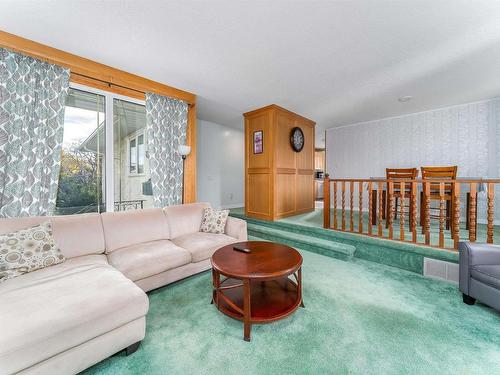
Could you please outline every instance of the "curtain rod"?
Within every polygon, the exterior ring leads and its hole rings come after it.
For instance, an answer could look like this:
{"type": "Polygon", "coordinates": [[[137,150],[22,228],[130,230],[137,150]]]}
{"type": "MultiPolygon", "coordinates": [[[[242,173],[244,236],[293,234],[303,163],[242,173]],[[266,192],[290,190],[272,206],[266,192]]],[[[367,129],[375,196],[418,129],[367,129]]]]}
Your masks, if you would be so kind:
{"type": "MultiPolygon", "coordinates": [[[[80,73],[72,72],[71,73],[71,74],[86,78],[95,81],[101,82],[105,84],[109,87],[113,87],[111,86],[122,88],[128,90],[137,92],[145,95],[147,93],[144,91],[140,90],[121,85],[113,83],[100,79],[85,75],[80,73]]],[[[175,98],[177,99],[186,102],[190,108],[191,107],[195,105],[194,104],[181,99],[175,98]]]]}
{"type": "Polygon", "coordinates": [[[139,90],[125,86],[113,83],[103,80],[89,76],[79,73],[71,72],[71,74],[72,74],[89,79],[95,81],[101,82],[111,87],[113,86],[122,88],[128,90],[134,91],[142,94],[146,94],[146,92],[141,90],[139,90]]]}

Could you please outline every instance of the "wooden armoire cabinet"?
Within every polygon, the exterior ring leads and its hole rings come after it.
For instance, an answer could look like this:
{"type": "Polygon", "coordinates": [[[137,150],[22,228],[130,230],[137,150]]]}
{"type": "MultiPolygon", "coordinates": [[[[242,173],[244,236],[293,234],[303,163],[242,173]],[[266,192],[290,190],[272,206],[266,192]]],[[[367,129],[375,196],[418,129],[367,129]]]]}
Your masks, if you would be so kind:
{"type": "Polygon", "coordinates": [[[314,156],[315,122],[276,105],[270,105],[244,114],[245,124],[245,214],[250,217],[273,221],[285,217],[300,214],[314,210],[314,156]],[[291,139],[292,131],[298,127],[302,131],[304,140],[302,149],[298,152],[293,149],[291,139]]]}

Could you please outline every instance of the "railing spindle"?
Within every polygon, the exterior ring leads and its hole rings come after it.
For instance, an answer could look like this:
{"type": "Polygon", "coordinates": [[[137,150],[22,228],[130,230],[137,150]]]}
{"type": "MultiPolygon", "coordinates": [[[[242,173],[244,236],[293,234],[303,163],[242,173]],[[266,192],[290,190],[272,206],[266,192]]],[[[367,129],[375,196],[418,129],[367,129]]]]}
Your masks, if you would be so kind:
{"type": "Polygon", "coordinates": [[[344,232],[346,228],[346,221],[345,202],[345,192],[346,186],[345,181],[342,181],[342,224],[341,222],[342,227],[341,227],[344,232]]]}
{"type": "Polygon", "coordinates": [[[338,229],[337,209],[337,183],[335,180],[333,188],[333,197],[334,203],[333,208],[334,206],[333,215],[334,215],[333,219],[334,225],[333,224],[334,229],[338,229]]]}
{"type": "Polygon", "coordinates": [[[379,207],[378,214],[378,236],[382,238],[383,231],[382,227],[383,213],[383,198],[382,196],[383,182],[379,181],[378,184],[378,209],[379,207]]]}
{"type": "Polygon", "coordinates": [[[403,241],[405,240],[405,231],[404,226],[405,222],[404,211],[404,207],[405,193],[406,185],[404,181],[400,182],[400,240],[403,241]]]}
{"type": "Polygon", "coordinates": [[[393,231],[394,209],[394,182],[389,180],[387,183],[388,187],[387,189],[388,193],[387,204],[388,204],[388,208],[386,216],[386,220],[389,232],[389,239],[393,239],[393,231]]]}
{"type": "Polygon", "coordinates": [[[477,214],[476,210],[477,200],[477,183],[470,183],[470,197],[468,210],[469,210],[468,220],[469,236],[469,241],[474,242],[476,241],[476,230],[477,214]]]}
{"type": "Polygon", "coordinates": [[[430,202],[431,204],[430,195],[430,183],[425,181],[424,196],[425,203],[424,206],[425,210],[424,215],[424,228],[425,244],[428,245],[430,244],[430,202]]]}
{"type": "Polygon", "coordinates": [[[350,231],[353,232],[354,230],[354,220],[353,216],[354,206],[354,181],[350,181],[350,224],[350,231]]]}
{"type": "Polygon", "coordinates": [[[440,247],[444,247],[444,239],[445,217],[445,207],[446,205],[444,193],[444,183],[440,181],[439,186],[440,205],[439,208],[439,245],[440,247]]]}
{"type": "MultiPolygon", "coordinates": [[[[326,176],[324,180],[323,188],[324,190],[324,220],[324,228],[329,229],[330,227],[330,180],[328,176],[326,176]]],[[[336,182],[334,182],[335,186],[336,182]]]]}
{"type": "Polygon", "coordinates": [[[325,205],[323,225],[326,228],[396,240],[428,245],[438,248],[451,248],[447,235],[449,228],[453,248],[457,249],[461,234],[460,229],[460,193],[463,185],[468,184],[466,208],[466,226],[468,240],[472,242],[477,241],[478,204],[479,194],[483,186],[487,186],[487,221],[486,242],[494,243],[495,218],[494,203],[496,184],[500,184],[500,179],[467,179],[463,178],[452,180],[444,178],[426,179],[384,179],[380,178],[366,179],[331,179],[326,175],[325,182],[325,205]],[[364,225],[364,188],[368,194],[368,230],[364,225]],[[399,228],[399,236],[395,235],[395,217],[398,213],[400,217],[399,228]],[[405,217],[405,202],[409,198],[409,217],[405,217]],[[358,202],[358,217],[356,222],[354,211],[356,198],[358,202]],[[438,216],[431,216],[431,209],[440,211],[438,216]],[[424,239],[419,239],[418,234],[421,226],[424,239]],[[436,233],[437,239],[431,241],[431,233],[436,233]],[[439,203],[438,207],[431,208],[431,202],[439,203]],[[397,207],[395,199],[401,200],[401,206],[397,207]],[[420,216],[417,210],[419,201],[421,201],[420,216]],[[420,191],[422,185],[421,199],[417,195],[420,191]],[[347,223],[347,213],[349,209],[349,223],[347,223]],[[430,220],[437,217],[436,224],[430,220]],[[357,199],[355,193],[356,187],[358,191],[357,199]],[[330,226],[333,214],[333,226],[330,226]],[[420,217],[420,223],[416,220],[420,217]],[[411,235],[406,232],[407,228],[411,235]]]}
{"type": "Polygon", "coordinates": [[[358,186],[359,193],[358,216],[358,231],[359,233],[363,233],[363,181],[359,181],[358,186]]]}
{"type": "Polygon", "coordinates": [[[372,235],[372,225],[373,227],[372,216],[373,204],[372,199],[373,185],[371,181],[369,181],[368,184],[368,234],[371,235],[372,235]]]}
{"type": "Polygon", "coordinates": [[[416,182],[412,182],[411,194],[412,194],[411,200],[410,205],[411,203],[411,215],[412,219],[411,224],[412,238],[412,242],[416,243],[417,241],[417,233],[416,229],[417,225],[416,226],[417,220],[417,184],[416,182]]]}
{"type": "Polygon", "coordinates": [[[455,181],[452,183],[453,187],[453,203],[452,201],[453,209],[453,223],[452,227],[454,244],[454,248],[458,250],[458,245],[460,238],[460,184],[455,181]]]}
{"type": "Polygon", "coordinates": [[[487,186],[488,191],[487,196],[487,243],[493,244],[494,240],[494,194],[495,184],[490,182],[487,186]]]}

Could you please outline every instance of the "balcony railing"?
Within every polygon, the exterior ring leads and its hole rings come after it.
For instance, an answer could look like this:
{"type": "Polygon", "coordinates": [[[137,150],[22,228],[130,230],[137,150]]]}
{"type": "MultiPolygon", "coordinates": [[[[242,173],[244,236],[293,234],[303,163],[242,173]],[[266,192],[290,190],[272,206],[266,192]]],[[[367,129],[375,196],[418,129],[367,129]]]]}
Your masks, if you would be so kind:
{"type": "Polygon", "coordinates": [[[482,223],[481,230],[485,242],[494,243],[495,187],[500,183],[500,179],[466,179],[446,180],[434,179],[430,180],[416,179],[331,179],[327,177],[324,183],[324,228],[413,243],[442,248],[457,249],[459,240],[477,241],[478,221],[482,223]],[[484,217],[479,218],[478,201],[478,191],[485,200],[484,217]],[[396,198],[400,202],[397,213],[395,203],[396,198]],[[432,216],[430,210],[434,210],[439,214],[432,216]],[[462,199],[465,203],[462,211],[462,199]],[[404,205],[409,201],[410,205],[404,205]]]}
{"type": "MultiPolygon", "coordinates": [[[[56,207],[55,215],[66,215],[87,213],[98,212],[105,212],[106,207],[105,203],[99,204],[101,205],[93,204],[83,206],[61,207],[56,207]]],[[[145,200],[130,200],[126,201],[118,201],[114,203],[114,211],[121,211],[137,209],[143,209],[145,200]]]]}
{"type": "Polygon", "coordinates": [[[115,202],[115,211],[123,211],[137,209],[143,209],[145,200],[131,200],[127,201],[121,201],[115,202]]]}

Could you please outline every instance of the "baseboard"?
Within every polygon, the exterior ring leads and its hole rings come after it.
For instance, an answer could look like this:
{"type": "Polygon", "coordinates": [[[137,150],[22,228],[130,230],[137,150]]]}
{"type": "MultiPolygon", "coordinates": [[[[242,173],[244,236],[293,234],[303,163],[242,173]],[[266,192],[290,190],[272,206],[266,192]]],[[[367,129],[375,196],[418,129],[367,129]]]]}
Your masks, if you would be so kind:
{"type": "Polygon", "coordinates": [[[244,203],[237,203],[235,204],[227,205],[223,205],[219,208],[224,209],[228,209],[239,208],[244,207],[244,203]]]}

